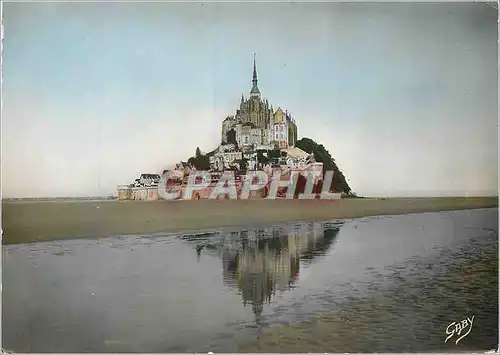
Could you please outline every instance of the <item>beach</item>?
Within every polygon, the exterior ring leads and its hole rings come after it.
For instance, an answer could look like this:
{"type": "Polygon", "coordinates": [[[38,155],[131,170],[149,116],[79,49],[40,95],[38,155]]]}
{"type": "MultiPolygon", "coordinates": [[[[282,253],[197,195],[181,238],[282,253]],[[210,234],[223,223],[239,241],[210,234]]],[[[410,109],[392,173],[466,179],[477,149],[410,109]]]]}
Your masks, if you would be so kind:
{"type": "Polygon", "coordinates": [[[367,198],[347,199],[327,201],[313,200],[209,200],[185,201],[2,201],[2,212],[3,245],[65,239],[90,238],[132,234],[136,235],[220,228],[223,227],[252,227],[277,223],[297,221],[321,221],[383,215],[395,215],[412,213],[498,207],[498,197],[471,197],[467,198],[393,198],[383,199],[367,198]]]}

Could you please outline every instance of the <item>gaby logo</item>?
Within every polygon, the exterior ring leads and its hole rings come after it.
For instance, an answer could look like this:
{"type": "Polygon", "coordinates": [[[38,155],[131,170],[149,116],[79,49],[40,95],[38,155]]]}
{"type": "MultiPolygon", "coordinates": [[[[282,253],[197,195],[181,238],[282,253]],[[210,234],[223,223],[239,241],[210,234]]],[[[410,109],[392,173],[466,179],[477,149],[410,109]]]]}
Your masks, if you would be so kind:
{"type": "Polygon", "coordinates": [[[445,339],[445,343],[450,339],[457,335],[455,343],[456,344],[464,338],[471,332],[474,319],[474,315],[470,318],[468,317],[459,322],[453,322],[448,325],[446,329],[446,334],[449,336],[445,339]]]}
{"type": "MultiPolygon", "coordinates": [[[[183,171],[174,170],[165,172],[158,184],[158,196],[165,200],[192,199],[201,196],[210,199],[217,199],[223,197],[231,199],[248,199],[252,192],[262,190],[266,191],[267,199],[276,199],[281,191],[286,190],[285,199],[292,199],[296,196],[300,199],[314,199],[319,195],[312,192],[318,180],[318,175],[308,171],[304,192],[296,195],[297,184],[299,177],[299,171],[288,172],[285,176],[289,175],[288,179],[283,179],[283,173],[277,170],[271,177],[263,171],[254,171],[236,178],[234,171],[225,171],[218,175],[205,171],[191,171],[186,180],[183,171]]],[[[341,194],[328,192],[334,177],[334,171],[327,171],[324,176],[322,190],[318,198],[326,200],[340,199],[341,194]]]]}

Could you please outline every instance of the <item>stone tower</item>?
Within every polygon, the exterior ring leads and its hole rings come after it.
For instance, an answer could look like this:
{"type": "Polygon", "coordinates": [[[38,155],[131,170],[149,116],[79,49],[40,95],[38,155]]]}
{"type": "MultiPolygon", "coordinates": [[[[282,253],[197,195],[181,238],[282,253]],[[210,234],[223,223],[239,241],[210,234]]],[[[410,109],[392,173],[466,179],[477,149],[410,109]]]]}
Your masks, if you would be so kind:
{"type": "Polygon", "coordinates": [[[244,100],[243,97],[240,103],[240,109],[236,113],[236,120],[242,123],[252,123],[256,128],[267,129],[269,126],[269,122],[271,114],[267,100],[263,101],[261,98],[261,94],[258,85],[258,79],[256,65],[255,54],[254,54],[252,86],[248,100],[244,100]]]}
{"type": "Polygon", "coordinates": [[[260,92],[258,88],[258,81],[256,67],[255,52],[254,54],[253,71],[252,88],[250,92],[250,98],[254,98],[260,101],[261,96],[260,92]]]}

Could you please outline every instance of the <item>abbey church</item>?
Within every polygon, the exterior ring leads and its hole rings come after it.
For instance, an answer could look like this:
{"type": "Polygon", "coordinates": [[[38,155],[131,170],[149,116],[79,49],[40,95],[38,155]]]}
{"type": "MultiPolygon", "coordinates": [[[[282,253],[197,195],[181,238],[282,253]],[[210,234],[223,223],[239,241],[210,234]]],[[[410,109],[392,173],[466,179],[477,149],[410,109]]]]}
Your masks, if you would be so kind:
{"type": "Polygon", "coordinates": [[[294,146],[297,139],[297,125],[291,115],[287,112],[278,107],[275,111],[268,101],[262,99],[258,84],[256,64],[254,55],[252,87],[249,96],[246,100],[242,94],[239,108],[234,116],[228,116],[222,123],[222,144],[235,143],[241,149],[245,149],[244,147],[254,150],[261,149],[286,149],[294,146]]]}

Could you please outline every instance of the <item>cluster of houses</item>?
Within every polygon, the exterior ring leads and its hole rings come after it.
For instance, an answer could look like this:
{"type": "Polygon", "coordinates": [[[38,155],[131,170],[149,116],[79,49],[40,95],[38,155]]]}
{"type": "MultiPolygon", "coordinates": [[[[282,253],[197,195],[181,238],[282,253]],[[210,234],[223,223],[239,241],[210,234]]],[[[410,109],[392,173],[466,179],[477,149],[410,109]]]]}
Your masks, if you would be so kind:
{"type": "Polygon", "coordinates": [[[264,169],[270,167],[277,167],[284,166],[293,168],[306,166],[314,161],[313,155],[309,154],[298,148],[294,147],[289,147],[285,149],[277,149],[274,147],[268,147],[260,145],[249,145],[239,148],[229,142],[226,144],[221,144],[209,157],[210,166],[213,171],[221,171],[229,169],[242,170],[253,170],[264,169]],[[274,152],[279,152],[279,158],[270,154],[274,152]],[[242,166],[243,162],[246,166],[242,166]]]}
{"type": "Polygon", "coordinates": [[[118,200],[154,200],[158,199],[158,183],[161,177],[159,174],[152,174],[147,173],[143,174],[131,184],[118,186],[118,200]]]}

